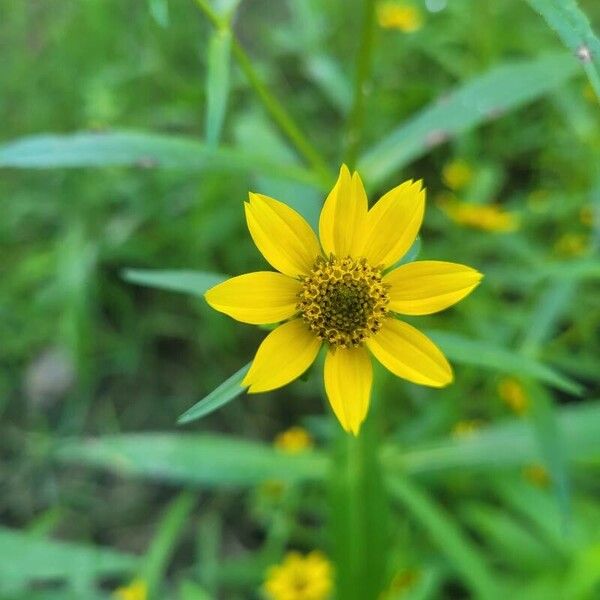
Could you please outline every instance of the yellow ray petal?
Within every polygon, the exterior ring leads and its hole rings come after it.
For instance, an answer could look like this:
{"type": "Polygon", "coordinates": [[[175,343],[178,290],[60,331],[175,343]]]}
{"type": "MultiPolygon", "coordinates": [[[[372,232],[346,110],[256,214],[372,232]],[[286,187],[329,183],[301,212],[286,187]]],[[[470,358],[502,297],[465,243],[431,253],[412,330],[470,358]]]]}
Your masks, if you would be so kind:
{"type": "Polygon", "coordinates": [[[241,385],[249,386],[248,393],[255,393],[269,391],[283,386],[302,375],[314,361],[321,345],[321,341],[313,335],[302,320],[295,319],[276,328],[265,338],[259,347],[250,369],[241,385]]]}
{"type": "Polygon", "coordinates": [[[327,197],[320,216],[319,229],[321,244],[326,255],[333,254],[339,257],[351,256],[356,257],[360,254],[364,241],[364,234],[368,205],[366,193],[360,177],[356,171],[351,177],[347,165],[342,165],[337,182],[327,197]]]}
{"type": "Polygon", "coordinates": [[[452,370],[446,359],[440,350],[430,339],[413,327],[404,322],[391,318],[386,320],[380,331],[366,341],[367,346],[376,358],[389,370],[396,375],[415,383],[435,387],[444,387],[453,381],[452,370]]]}
{"type": "Polygon", "coordinates": [[[319,242],[314,232],[304,218],[286,204],[260,194],[249,193],[250,202],[245,204],[246,219],[250,233],[257,247],[269,263],[280,272],[293,277],[308,273],[320,252],[319,242]]]}
{"type": "Polygon", "coordinates": [[[333,411],[344,429],[349,432],[358,435],[362,423],[366,417],[370,400],[372,380],[372,366],[370,358],[365,348],[361,346],[356,348],[346,349],[338,348],[334,350],[329,350],[326,357],[324,369],[324,379],[326,392],[333,411]]]}
{"type": "Polygon", "coordinates": [[[384,194],[368,212],[363,253],[371,265],[376,266],[382,265],[385,269],[397,262],[409,249],[416,238],[422,222],[425,208],[425,191],[422,187],[422,182],[407,181],[384,194]]]}
{"type": "Polygon", "coordinates": [[[481,273],[467,266],[454,263],[438,261],[418,261],[401,266],[385,276],[383,281],[390,286],[388,291],[390,299],[389,309],[402,314],[413,315],[420,315],[431,314],[442,310],[458,302],[476,288],[482,277],[481,273]]]}
{"type": "Polygon", "coordinates": [[[301,285],[299,281],[280,273],[272,272],[256,272],[237,276],[217,285],[206,292],[205,299],[211,307],[241,322],[255,324],[264,324],[275,323],[289,318],[295,314],[301,285]]]}

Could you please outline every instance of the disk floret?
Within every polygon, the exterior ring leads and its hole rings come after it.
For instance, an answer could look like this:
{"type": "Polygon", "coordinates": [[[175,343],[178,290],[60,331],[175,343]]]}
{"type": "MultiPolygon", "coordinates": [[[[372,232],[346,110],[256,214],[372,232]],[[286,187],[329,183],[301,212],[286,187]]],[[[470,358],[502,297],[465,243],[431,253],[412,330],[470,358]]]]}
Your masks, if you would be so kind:
{"type": "Polygon", "coordinates": [[[297,306],[298,311],[311,330],[320,338],[334,347],[349,348],[359,346],[365,339],[379,331],[387,314],[389,299],[386,286],[382,281],[381,271],[370,266],[365,259],[339,258],[332,255],[328,258],[318,257],[309,275],[304,278],[297,306]]]}

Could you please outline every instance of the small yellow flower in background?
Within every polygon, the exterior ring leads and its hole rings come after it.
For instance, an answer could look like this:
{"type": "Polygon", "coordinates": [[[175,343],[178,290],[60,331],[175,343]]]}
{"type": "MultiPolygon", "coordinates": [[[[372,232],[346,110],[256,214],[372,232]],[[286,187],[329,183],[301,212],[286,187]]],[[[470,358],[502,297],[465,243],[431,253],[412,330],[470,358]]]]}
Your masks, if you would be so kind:
{"type": "Polygon", "coordinates": [[[416,6],[409,4],[390,2],[386,2],[377,6],[377,16],[380,27],[387,29],[396,29],[405,33],[411,33],[420,29],[423,25],[423,17],[422,13],[416,6]]]}
{"type": "Polygon", "coordinates": [[[324,369],[325,390],[333,411],[345,430],[357,436],[368,411],[373,377],[371,354],[392,373],[414,383],[434,387],[444,387],[453,381],[452,369],[441,351],[430,339],[395,315],[428,315],[445,309],[461,300],[476,288],[483,276],[476,270],[460,264],[438,261],[417,261],[393,268],[414,243],[424,217],[425,193],[420,182],[408,181],[388,191],[369,211],[367,196],[358,172],[353,174],[343,165],[336,183],[324,203],[319,222],[320,241],[302,216],[285,204],[263,195],[251,193],[249,202],[245,204],[247,222],[252,238],[263,255],[278,272],[256,272],[234,277],[210,289],[204,296],[210,306],[242,322],[259,325],[286,321],[269,333],[260,346],[251,367],[242,383],[250,393],[266,392],[284,386],[302,375],[315,360],[323,343],[327,348],[324,369]]]}
{"type": "Polygon", "coordinates": [[[585,235],[571,232],[563,234],[554,245],[554,251],[559,255],[567,257],[574,257],[583,254],[587,248],[587,239],[585,235]]]}
{"type": "Polygon", "coordinates": [[[448,163],[443,167],[442,174],[442,178],[447,187],[455,191],[462,190],[470,184],[473,178],[473,169],[467,161],[461,159],[457,159],[448,163]]]}
{"type": "Polygon", "coordinates": [[[274,446],[284,452],[291,454],[298,454],[313,447],[313,441],[309,433],[303,428],[298,426],[294,426],[284,431],[277,435],[274,441],[274,446]]]}
{"type": "Polygon", "coordinates": [[[281,564],[270,567],[267,572],[263,588],[268,600],[327,600],[330,596],[333,586],[333,570],[331,564],[322,552],[314,551],[304,556],[297,552],[288,553],[281,564]]]}
{"type": "Polygon", "coordinates": [[[454,199],[446,199],[445,197],[437,203],[449,218],[458,224],[485,231],[504,233],[513,231],[517,229],[519,224],[517,216],[513,213],[506,211],[499,206],[490,204],[482,205],[457,201],[454,199]]]}
{"type": "Polygon", "coordinates": [[[512,411],[519,415],[522,415],[526,413],[529,407],[529,400],[521,384],[515,378],[506,377],[499,382],[498,389],[499,396],[512,411]]]}
{"type": "Polygon", "coordinates": [[[484,422],[480,420],[476,419],[470,420],[462,420],[457,422],[454,426],[452,430],[452,436],[456,438],[466,438],[471,437],[477,433],[481,428],[484,424],[484,422]]]}
{"type": "Polygon", "coordinates": [[[114,600],[147,600],[148,596],[148,588],[146,582],[140,579],[136,579],[126,586],[121,587],[114,591],[113,596],[114,600]]]}
{"type": "Polygon", "coordinates": [[[532,464],[524,467],[522,473],[524,478],[530,483],[541,488],[547,488],[550,484],[551,480],[550,475],[546,468],[540,464],[532,464]]]}

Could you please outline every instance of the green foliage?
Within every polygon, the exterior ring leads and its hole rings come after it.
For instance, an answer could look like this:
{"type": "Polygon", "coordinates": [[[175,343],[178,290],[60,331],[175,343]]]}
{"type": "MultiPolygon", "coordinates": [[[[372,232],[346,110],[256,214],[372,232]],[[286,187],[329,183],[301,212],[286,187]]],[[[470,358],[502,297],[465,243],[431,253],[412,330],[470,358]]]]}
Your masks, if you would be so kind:
{"type": "Polygon", "coordinates": [[[290,550],[325,552],[335,563],[338,600],[434,600],[454,597],[585,600],[600,597],[598,474],[600,463],[600,309],[596,284],[600,274],[600,103],[600,6],[591,0],[461,1],[441,3],[437,12],[416,1],[423,27],[411,33],[379,26],[376,2],[196,0],[192,2],[113,0],[47,3],[0,1],[1,176],[0,263],[0,599],[5,600],[108,600],[116,588],[142,577],[154,600],[261,600],[265,573],[290,550]],[[341,433],[323,405],[320,365],[283,390],[245,396],[241,382],[264,333],[209,310],[202,295],[227,275],[268,268],[245,231],[243,202],[251,190],[288,202],[317,229],[319,210],[341,161],[355,157],[372,201],[405,178],[424,179],[428,203],[423,230],[404,260],[448,260],[473,265],[486,275],[479,289],[455,308],[436,315],[406,319],[430,333],[454,365],[455,383],[442,391],[410,385],[379,372],[369,422],[358,441],[341,433]],[[459,202],[507,210],[517,224],[511,232],[485,230],[485,223],[460,223],[447,208],[459,202]],[[313,449],[295,454],[274,447],[273,440],[283,429],[303,423],[313,438],[313,449]],[[465,162],[471,175],[457,187],[448,176],[449,163],[465,162]],[[502,391],[507,376],[522,389],[521,405],[502,391]]]}
{"type": "Polygon", "coordinates": [[[0,528],[0,551],[5,560],[0,561],[0,592],[7,592],[17,590],[26,583],[31,581],[98,580],[109,575],[131,574],[139,563],[136,557],[110,550],[88,545],[61,542],[5,528],[0,528]]]}
{"type": "Polygon", "coordinates": [[[562,55],[551,55],[519,64],[502,65],[449,93],[448,97],[425,109],[392,131],[372,148],[367,151],[359,161],[358,168],[370,182],[379,183],[391,174],[443,142],[447,141],[455,136],[535,99],[563,84],[576,73],[576,62],[562,55]]]}

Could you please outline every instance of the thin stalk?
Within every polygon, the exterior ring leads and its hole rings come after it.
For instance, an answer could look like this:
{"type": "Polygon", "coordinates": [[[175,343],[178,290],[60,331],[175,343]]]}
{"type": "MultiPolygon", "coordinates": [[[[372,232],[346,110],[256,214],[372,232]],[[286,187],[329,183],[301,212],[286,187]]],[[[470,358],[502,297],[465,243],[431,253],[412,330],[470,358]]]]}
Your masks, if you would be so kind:
{"type": "Polygon", "coordinates": [[[364,0],[362,26],[360,45],[357,57],[353,102],[346,129],[346,148],[344,156],[345,163],[352,169],[356,162],[361,142],[364,122],[368,81],[370,73],[375,27],[375,0],[364,0]]]}
{"type": "Polygon", "coordinates": [[[301,130],[289,114],[261,79],[254,67],[249,57],[237,39],[228,21],[220,17],[212,8],[206,0],[194,0],[198,6],[216,28],[229,31],[231,35],[233,55],[249,83],[269,113],[281,130],[295,146],[298,151],[315,170],[328,186],[334,176],[319,153],[303,134],[301,130]]]}

